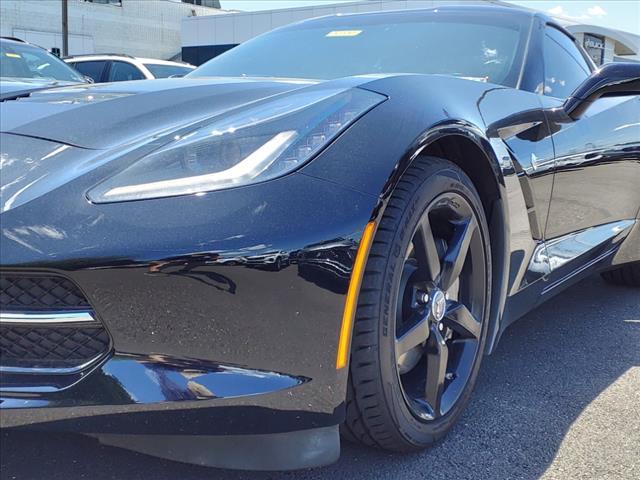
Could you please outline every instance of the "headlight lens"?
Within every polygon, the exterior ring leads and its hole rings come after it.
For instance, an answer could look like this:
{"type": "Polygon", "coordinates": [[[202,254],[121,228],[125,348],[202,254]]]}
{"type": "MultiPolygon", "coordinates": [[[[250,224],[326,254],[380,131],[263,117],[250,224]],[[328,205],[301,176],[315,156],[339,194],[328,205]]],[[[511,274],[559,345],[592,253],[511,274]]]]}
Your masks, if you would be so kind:
{"type": "Polygon", "coordinates": [[[350,125],[357,118],[384,100],[384,96],[361,89],[319,89],[297,92],[226,114],[184,135],[176,135],[173,141],[134,163],[119,173],[92,189],[87,196],[95,203],[117,202],[174,196],[212,191],[265,181],[285,174],[304,164],[350,125]]]}

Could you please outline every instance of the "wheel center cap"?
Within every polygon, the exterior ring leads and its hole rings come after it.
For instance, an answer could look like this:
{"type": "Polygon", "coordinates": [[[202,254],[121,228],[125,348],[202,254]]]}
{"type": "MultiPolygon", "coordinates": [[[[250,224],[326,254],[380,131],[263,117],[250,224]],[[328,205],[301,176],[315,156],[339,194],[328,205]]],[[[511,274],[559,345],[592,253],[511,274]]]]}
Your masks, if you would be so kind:
{"type": "Polygon", "coordinates": [[[431,312],[433,317],[436,322],[440,322],[443,318],[445,314],[446,308],[446,296],[441,290],[437,289],[429,293],[432,299],[431,308],[431,312]]]}

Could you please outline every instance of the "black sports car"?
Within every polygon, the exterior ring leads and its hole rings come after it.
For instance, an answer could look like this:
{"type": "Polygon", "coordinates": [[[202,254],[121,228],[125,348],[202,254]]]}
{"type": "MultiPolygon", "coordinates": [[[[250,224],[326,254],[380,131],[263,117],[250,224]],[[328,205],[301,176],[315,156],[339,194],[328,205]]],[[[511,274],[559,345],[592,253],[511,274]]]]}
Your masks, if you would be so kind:
{"type": "Polygon", "coordinates": [[[395,451],[412,451],[430,445],[452,427],[470,398],[483,355],[492,352],[508,324],[578,279],[598,271],[614,283],[640,285],[640,64],[609,64],[597,70],[567,31],[541,14],[500,7],[455,7],[439,9],[335,16],[302,22],[265,34],[206,63],[185,78],[51,89],[1,103],[1,217],[0,416],[3,427],[61,429],[93,435],[103,442],[179,460],[228,467],[282,469],[323,465],[339,457],[340,430],[346,438],[395,451]]]}

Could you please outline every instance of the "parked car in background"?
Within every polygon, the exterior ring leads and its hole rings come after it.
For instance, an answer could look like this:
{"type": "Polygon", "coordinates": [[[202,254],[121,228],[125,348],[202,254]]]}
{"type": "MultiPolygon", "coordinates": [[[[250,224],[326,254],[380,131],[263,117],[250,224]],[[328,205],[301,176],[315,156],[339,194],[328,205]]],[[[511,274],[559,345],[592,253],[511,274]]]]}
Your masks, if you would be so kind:
{"type": "Polygon", "coordinates": [[[176,76],[183,76],[195,69],[195,67],[185,63],[145,58],[139,58],[122,54],[104,54],[100,55],[88,55],[65,57],[64,61],[85,75],[93,79],[95,83],[165,78],[176,76]]]}
{"type": "Polygon", "coordinates": [[[61,60],[40,47],[28,43],[16,38],[1,37],[0,42],[0,101],[26,95],[33,91],[58,85],[69,85],[89,82],[83,76],[61,60]]]}

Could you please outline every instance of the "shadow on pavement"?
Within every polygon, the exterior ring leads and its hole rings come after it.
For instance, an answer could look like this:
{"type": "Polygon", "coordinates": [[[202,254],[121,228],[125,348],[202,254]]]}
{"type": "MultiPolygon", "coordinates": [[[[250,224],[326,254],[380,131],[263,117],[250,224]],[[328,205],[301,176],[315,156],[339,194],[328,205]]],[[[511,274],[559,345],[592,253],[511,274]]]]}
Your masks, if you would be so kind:
{"type": "MultiPolygon", "coordinates": [[[[476,392],[465,415],[446,439],[426,452],[410,455],[393,455],[344,443],[340,462],[324,469],[279,474],[269,473],[232,472],[180,464],[101,445],[89,438],[68,434],[4,431],[1,436],[0,475],[2,479],[54,480],[59,479],[155,479],[214,479],[229,480],[252,479],[414,479],[458,479],[539,478],[556,459],[559,448],[573,422],[596,397],[632,367],[640,366],[640,304],[638,290],[610,287],[597,277],[581,282],[522,319],[507,331],[494,355],[485,359],[476,392]]],[[[640,422],[640,419],[618,418],[612,422],[640,422]]]]}

